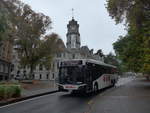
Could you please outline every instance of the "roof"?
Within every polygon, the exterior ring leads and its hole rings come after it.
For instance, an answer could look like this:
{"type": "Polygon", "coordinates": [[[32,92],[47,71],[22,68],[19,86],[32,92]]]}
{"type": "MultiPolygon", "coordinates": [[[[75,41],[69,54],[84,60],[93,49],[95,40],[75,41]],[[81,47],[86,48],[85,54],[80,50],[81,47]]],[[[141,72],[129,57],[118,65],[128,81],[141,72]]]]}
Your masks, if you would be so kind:
{"type": "Polygon", "coordinates": [[[96,64],[104,66],[116,68],[117,67],[109,64],[107,64],[103,62],[91,59],[70,59],[68,60],[62,60],[65,61],[77,61],[75,60],[79,61],[77,60],[82,60],[82,61],[96,64]]]}
{"type": "Polygon", "coordinates": [[[91,59],[86,59],[86,62],[95,63],[96,64],[105,66],[110,67],[116,68],[117,67],[109,64],[104,63],[104,62],[91,59]]]}

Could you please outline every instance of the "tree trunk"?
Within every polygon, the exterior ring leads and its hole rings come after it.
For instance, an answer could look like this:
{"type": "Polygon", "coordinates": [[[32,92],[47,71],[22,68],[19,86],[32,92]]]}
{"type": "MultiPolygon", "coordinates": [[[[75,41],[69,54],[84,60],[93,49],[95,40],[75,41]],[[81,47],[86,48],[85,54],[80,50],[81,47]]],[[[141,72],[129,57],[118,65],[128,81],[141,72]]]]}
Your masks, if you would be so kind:
{"type": "Polygon", "coordinates": [[[33,78],[33,76],[34,72],[33,74],[34,68],[33,64],[31,64],[30,67],[29,79],[32,80],[33,78]]]}

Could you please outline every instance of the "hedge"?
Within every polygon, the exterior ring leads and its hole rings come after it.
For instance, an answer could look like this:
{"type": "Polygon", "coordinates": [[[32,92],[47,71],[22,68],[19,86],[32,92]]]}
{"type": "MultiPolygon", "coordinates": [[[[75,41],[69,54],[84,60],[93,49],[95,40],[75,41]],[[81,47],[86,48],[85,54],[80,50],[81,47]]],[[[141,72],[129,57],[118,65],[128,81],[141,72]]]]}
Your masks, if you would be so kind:
{"type": "Polygon", "coordinates": [[[15,85],[9,84],[8,85],[2,84],[4,85],[0,85],[0,99],[2,100],[3,99],[7,99],[19,97],[21,96],[21,89],[20,85],[17,85],[13,84],[15,85]]]}

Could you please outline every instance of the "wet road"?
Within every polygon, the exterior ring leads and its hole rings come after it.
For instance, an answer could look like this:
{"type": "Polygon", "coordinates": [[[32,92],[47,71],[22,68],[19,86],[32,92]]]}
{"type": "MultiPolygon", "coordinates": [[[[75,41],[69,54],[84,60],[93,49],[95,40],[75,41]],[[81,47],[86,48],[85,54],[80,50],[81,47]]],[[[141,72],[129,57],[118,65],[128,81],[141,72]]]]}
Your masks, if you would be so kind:
{"type": "Polygon", "coordinates": [[[96,95],[92,96],[76,96],[65,93],[57,93],[37,98],[23,102],[1,108],[0,109],[0,113],[150,113],[150,82],[147,82],[143,80],[135,80],[127,83],[118,87],[109,89],[96,95]]]}

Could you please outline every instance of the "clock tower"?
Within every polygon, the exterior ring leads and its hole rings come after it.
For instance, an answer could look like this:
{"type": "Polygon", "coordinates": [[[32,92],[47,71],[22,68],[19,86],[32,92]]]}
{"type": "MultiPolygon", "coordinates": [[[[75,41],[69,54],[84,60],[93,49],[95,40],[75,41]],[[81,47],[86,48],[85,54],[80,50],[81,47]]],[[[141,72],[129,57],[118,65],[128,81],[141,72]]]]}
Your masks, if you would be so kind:
{"type": "Polygon", "coordinates": [[[72,16],[72,20],[68,22],[70,23],[67,25],[68,32],[67,30],[67,36],[66,34],[67,38],[67,44],[66,42],[67,48],[71,49],[75,48],[73,49],[79,49],[81,44],[80,41],[79,25],[77,22],[77,20],[76,22],[72,16]]]}

